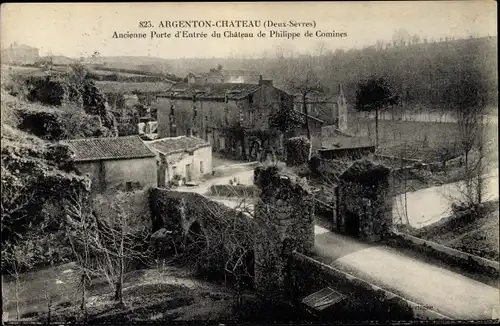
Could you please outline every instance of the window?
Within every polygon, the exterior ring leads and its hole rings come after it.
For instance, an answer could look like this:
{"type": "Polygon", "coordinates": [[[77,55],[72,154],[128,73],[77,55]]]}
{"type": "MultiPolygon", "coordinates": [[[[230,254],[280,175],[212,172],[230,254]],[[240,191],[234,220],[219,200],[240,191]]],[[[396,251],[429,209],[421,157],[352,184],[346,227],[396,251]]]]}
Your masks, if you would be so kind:
{"type": "Polygon", "coordinates": [[[178,167],[174,166],[172,168],[172,178],[176,176],[177,174],[177,168],[178,167]]]}
{"type": "Polygon", "coordinates": [[[250,124],[254,124],[255,123],[254,118],[254,113],[255,112],[251,111],[249,113],[249,120],[250,124]]]}
{"type": "Polygon", "coordinates": [[[249,104],[253,104],[253,94],[250,94],[248,98],[248,100],[249,104]]]}
{"type": "Polygon", "coordinates": [[[126,185],[125,190],[127,191],[131,191],[132,189],[132,182],[126,182],[126,185]]]}
{"type": "Polygon", "coordinates": [[[203,161],[200,161],[200,173],[203,174],[204,172],[203,161]]]}

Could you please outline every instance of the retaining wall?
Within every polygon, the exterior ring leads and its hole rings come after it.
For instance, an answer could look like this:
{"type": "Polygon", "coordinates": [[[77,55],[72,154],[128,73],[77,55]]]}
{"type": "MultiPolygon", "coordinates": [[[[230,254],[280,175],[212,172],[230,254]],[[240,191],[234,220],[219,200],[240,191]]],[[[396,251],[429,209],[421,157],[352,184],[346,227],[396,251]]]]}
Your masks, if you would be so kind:
{"type": "Polygon", "coordinates": [[[372,319],[383,320],[412,320],[416,319],[423,320],[449,319],[449,318],[414,302],[408,300],[345,272],[339,270],[298,252],[293,252],[290,264],[290,284],[292,297],[300,299],[328,286],[347,296],[347,300],[339,306],[339,315],[325,316],[330,320],[336,320],[340,317],[350,318],[351,311],[353,320],[368,320],[372,319]]]}
{"type": "Polygon", "coordinates": [[[433,258],[436,258],[448,264],[462,268],[470,272],[477,273],[496,279],[499,277],[499,262],[494,261],[460,251],[434,242],[415,237],[408,234],[395,231],[392,231],[389,239],[386,240],[388,244],[396,247],[409,249],[433,258]]]}

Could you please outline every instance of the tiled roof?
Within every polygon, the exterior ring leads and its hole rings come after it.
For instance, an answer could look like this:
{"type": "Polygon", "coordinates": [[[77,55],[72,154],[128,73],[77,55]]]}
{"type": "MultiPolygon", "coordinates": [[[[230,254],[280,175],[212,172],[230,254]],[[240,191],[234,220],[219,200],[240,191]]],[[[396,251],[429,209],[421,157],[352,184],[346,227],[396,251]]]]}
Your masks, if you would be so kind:
{"type": "MultiPolygon", "coordinates": [[[[202,98],[225,98],[226,94],[231,99],[236,99],[241,98],[256,91],[261,87],[260,85],[240,83],[212,83],[208,84],[199,85],[187,84],[176,84],[170,90],[174,92],[176,97],[182,97],[186,96],[190,97],[194,94],[198,94],[197,97],[202,98]]],[[[170,92],[161,93],[160,97],[170,97],[170,92]]]]}
{"type": "Polygon", "coordinates": [[[210,144],[203,139],[191,136],[180,136],[178,137],[164,138],[146,142],[150,148],[164,154],[171,154],[175,153],[188,151],[192,151],[199,148],[204,147],[210,146],[210,144]]]}
{"type": "Polygon", "coordinates": [[[93,161],[102,160],[125,159],[141,158],[150,157],[155,157],[155,155],[144,143],[139,136],[128,136],[124,137],[100,138],[90,138],[62,141],[68,145],[74,154],[73,161],[93,161]]]}
{"type": "Polygon", "coordinates": [[[160,93],[168,91],[172,87],[172,83],[164,82],[126,82],[104,81],[96,81],[96,86],[104,93],[130,93],[134,92],[147,93],[160,93]]]}

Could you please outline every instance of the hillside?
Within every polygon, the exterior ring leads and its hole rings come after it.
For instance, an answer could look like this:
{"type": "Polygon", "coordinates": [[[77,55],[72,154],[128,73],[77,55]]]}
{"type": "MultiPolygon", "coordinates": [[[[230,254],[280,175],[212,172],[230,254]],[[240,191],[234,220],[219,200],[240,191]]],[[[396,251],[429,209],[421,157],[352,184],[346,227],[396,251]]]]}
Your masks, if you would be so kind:
{"type": "Polygon", "coordinates": [[[244,69],[260,71],[264,78],[274,79],[274,84],[281,85],[295,66],[302,64],[310,64],[324,85],[334,92],[339,83],[343,84],[348,101],[352,103],[354,99],[357,83],[373,74],[385,75],[403,96],[403,100],[409,105],[420,105],[445,108],[446,104],[442,102],[441,96],[449,84],[460,71],[477,70],[487,81],[490,87],[490,104],[496,106],[498,102],[498,82],[497,37],[488,37],[456,40],[432,43],[421,43],[383,49],[372,47],[359,50],[355,49],[346,51],[340,50],[318,57],[303,55],[292,58],[284,57],[273,57],[254,59],[222,58],[198,59],[186,59],[166,60],[172,66],[172,72],[180,76],[185,76],[189,71],[198,72],[203,72],[215,67],[220,64],[227,69],[244,69]]]}

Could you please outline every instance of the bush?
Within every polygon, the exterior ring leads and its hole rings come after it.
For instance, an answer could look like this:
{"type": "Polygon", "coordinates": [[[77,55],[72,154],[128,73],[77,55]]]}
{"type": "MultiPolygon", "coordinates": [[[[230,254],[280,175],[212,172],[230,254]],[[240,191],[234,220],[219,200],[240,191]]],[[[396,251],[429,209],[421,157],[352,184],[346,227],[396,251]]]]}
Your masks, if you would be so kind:
{"type": "Polygon", "coordinates": [[[29,105],[17,109],[16,112],[20,122],[18,126],[21,130],[31,133],[45,140],[56,141],[64,139],[73,139],[91,137],[110,137],[115,136],[115,132],[101,125],[101,121],[99,116],[87,114],[81,110],[71,108],[65,111],[60,109],[47,107],[38,105],[29,105]]]}
{"type": "Polygon", "coordinates": [[[304,136],[298,137],[293,137],[287,140],[285,145],[286,149],[286,161],[287,165],[291,166],[295,166],[308,163],[311,151],[311,144],[309,140],[304,136]]]}

